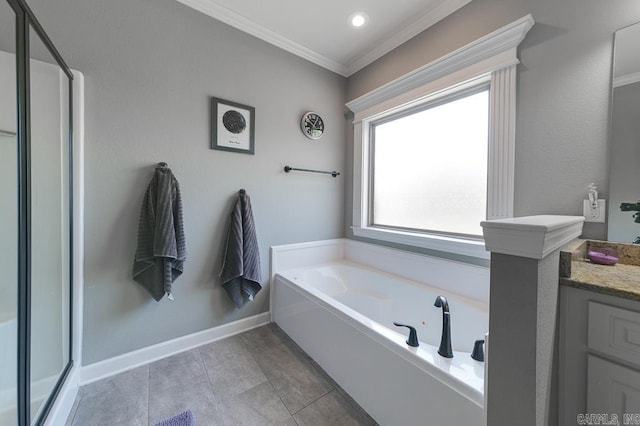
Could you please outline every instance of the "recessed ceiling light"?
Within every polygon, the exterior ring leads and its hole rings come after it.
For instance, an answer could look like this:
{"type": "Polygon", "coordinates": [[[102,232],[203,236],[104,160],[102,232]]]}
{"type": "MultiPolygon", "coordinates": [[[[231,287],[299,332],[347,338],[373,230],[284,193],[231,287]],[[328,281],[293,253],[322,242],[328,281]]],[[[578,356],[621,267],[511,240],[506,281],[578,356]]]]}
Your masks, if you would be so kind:
{"type": "Polygon", "coordinates": [[[361,27],[367,23],[368,21],[368,15],[362,12],[356,12],[349,17],[349,21],[353,27],[357,27],[355,28],[361,27]]]}

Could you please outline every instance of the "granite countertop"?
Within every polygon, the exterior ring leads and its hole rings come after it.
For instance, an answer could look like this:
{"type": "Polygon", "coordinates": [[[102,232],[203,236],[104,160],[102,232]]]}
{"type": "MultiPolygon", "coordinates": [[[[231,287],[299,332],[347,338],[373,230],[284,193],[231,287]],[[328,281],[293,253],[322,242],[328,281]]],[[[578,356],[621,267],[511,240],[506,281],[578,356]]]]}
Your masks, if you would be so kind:
{"type": "Polygon", "coordinates": [[[565,248],[561,253],[560,284],[567,286],[579,288],[633,300],[640,300],[640,245],[624,244],[586,240],[578,240],[565,248]],[[591,263],[586,257],[586,253],[593,250],[600,251],[608,251],[620,257],[620,262],[612,266],[591,263]]]}

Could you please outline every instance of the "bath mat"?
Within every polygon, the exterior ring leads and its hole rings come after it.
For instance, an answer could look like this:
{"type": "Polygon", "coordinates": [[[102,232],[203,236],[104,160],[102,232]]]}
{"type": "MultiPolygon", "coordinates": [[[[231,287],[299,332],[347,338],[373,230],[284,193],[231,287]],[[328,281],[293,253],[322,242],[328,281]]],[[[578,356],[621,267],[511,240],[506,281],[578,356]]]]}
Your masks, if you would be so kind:
{"type": "Polygon", "coordinates": [[[196,426],[195,415],[189,409],[183,412],[176,415],[172,417],[161,421],[155,424],[154,426],[196,426]]]}

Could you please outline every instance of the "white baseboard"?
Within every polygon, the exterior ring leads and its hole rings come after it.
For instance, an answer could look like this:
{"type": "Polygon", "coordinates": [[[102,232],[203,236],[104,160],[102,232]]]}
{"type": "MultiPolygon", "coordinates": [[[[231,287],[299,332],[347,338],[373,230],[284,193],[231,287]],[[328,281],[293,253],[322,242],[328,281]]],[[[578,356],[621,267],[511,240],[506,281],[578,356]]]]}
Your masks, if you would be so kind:
{"type": "Polygon", "coordinates": [[[270,319],[270,312],[266,312],[257,315],[191,334],[143,348],[82,367],[80,373],[80,385],[84,385],[146,364],[196,347],[205,344],[238,334],[269,323],[270,319]]]}

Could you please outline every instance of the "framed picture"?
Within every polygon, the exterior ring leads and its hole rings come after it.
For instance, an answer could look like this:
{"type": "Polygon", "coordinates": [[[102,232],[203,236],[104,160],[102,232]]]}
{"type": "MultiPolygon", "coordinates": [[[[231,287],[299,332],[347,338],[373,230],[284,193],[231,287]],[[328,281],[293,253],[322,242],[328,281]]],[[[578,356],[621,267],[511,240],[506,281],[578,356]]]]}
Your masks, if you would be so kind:
{"type": "Polygon", "coordinates": [[[249,154],[254,155],[255,123],[255,108],[211,96],[211,112],[212,134],[211,149],[221,150],[249,154]]]}

